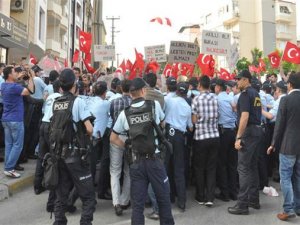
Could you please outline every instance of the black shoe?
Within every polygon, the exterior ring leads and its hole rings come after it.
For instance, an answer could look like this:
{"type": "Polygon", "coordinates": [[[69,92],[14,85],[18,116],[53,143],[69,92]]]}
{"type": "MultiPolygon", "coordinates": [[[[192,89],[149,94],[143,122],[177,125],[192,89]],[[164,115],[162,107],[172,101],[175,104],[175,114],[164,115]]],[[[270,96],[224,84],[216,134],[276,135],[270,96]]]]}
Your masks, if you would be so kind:
{"type": "Polygon", "coordinates": [[[248,207],[250,207],[254,209],[259,210],[261,207],[259,203],[253,203],[249,202],[248,205],[248,207]]]}
{"type": "Polygon", "coordinates": [[[39,195],[40,194],[46,190],[44,187],[40,187],[38,188],[34,188],[34,191],[36,195],[39,195]]]}
{"type": "Polygon", "coordinates": [[[27,163],[28,161],[28,159],[26,158],[22,158],[18,160],[19,165],[20,164],[27,163]]]}
{"type": "Polygon", "coordinates": [[[215,195],[216,198],[225,202],[229,202],[230,201],[229,197],[224,195],[221,193],[215,195]]]}
{"type": "Polygon", "coordinates": [[[159,214],[155,212],[153,212],[151,213],[146,215],[147,218],[150,219],[155,220],[159,220],[159,214]]]}
{"type": "Polygon", "coordinates": [[[122,209],[123,210],[127,210],[131,205],[130,200],[129,203],[126,205],[120,205],[122,209]]]}
{"type": "Polygon", "coordinates": [[[300,217],[300,212],[298,213],[295,214],[300,217]]]}
{"type": "Polygon", "coordinates": [[[77,209],[77,207],[72,205],[71,205],[67,206],[67,207],[66,211],[70,213],[74,213],[77,209]]]}
{"type": "Polygon", "coordinates": [[[54,212],[54,205],[47,205],[46,208],[47,212],[50,212],[48,213],[54,212]]]}
{"type": "Polygon", "coordinates": [[[123,214],[123,210],[119,204],[115,206],[114,205],[115,213],[117,216],[121,216],[123,214]]]}
{"type": "Polygon", "coordinates": [[[29,154],[28,159],[37,159],[39,157],[35,155],[30,155],[29,154]]]}
{"type": "Polygon", "coordinates": [[[112,200],[112,196],[107,193],[103,194],[102,196],[102,194],[98,194],[98,199],[108,200],[112,200]]]}
{"type": "Polygon", "coordinates": [[[248,208],[241,208],[237,205],[236,205],[232,207],[228,207],[228,211],[230,214],[239,215],[248,215],[249,213],[249,212],[248,208]]]}
{"type": "Polygon", "coordinates": [[[183,203],[178,203],[177,206],[180,212],[184,212],[185,210],[185,204],[183,203]]]}
{"type": "Polygon", "coordinates": [[[18,164],[17,164],[14,169],[18,171],[24,171],[24,167],[23,167],[18,164]]]}

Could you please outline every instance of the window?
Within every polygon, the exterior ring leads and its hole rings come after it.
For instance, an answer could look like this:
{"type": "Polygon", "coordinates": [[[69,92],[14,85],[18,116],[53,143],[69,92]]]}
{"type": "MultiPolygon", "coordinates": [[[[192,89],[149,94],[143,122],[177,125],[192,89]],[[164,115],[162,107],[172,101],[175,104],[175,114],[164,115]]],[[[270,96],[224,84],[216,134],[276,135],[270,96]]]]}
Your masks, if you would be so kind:
{"type": "Polygon", "coordinates": [[[289,25],[285,24],[280,23],[282,24],[277,24],[276,27],[277,32],[282,33],[288,33],[288,26],[289,25]]]}
{"type": "Polygon", "coordinates": [[[79,31],[80,29],[77,25],[76,27],[76,38],[79,39],[79,31]]]}
{"type": "Polygon", "coordinates": [[[81,12],[82,14],[81,10],[82,12],[81,7],[81,6],[77,1],[76,8],[76,15],[81,18],[81,12]]]}
{"type": "Polygon", "coordinates": [[[289,14],[291,14],[291,12],[287,6],[280,6],[280,13],[289,14]]]}
{"type": "Polygon", "coordinates": [[[280,50],[284,50],[286,45],[286,42],[284,41],[278,41],[277,44],[278,46],[276,47],[280,50]]]}
{"type": "Polygon", "coordinates": [[[45,35],[45,28],[44,30],[45,24],[45,13],[43,9],[41,8],[40,7],[39,14],[39,40],[43,43],[44,43],[45,35]]]}

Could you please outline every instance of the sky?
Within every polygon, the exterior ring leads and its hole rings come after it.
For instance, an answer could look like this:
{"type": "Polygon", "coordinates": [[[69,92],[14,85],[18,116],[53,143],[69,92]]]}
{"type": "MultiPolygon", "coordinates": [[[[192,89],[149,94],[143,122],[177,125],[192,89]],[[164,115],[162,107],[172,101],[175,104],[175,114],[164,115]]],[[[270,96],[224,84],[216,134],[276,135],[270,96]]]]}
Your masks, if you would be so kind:
{"type": "Polygon", "coordinates": [[[182,34],[177,33],[183,25],[200,24],[201,10],[202,12],[211,7],[212,3],[218,0],[152,0],[103,0],[103,18],[107,33],[106,40],[107,44],[111,44],[111,21],[106,19],[106,17],[120,17],[120,20],[116,20],[115,23],[116,31],[121,31],[115,34],[116,53],[121,54],[119,57],[121,62],[123,58],[128,58],[134,61],[135,57],[134,48],[135,48],[144,55],[144,47],[153,45],[166,44],[166,49],[168,49],[171,40],[183,40],[187,38],[182,34]],[[172,25],[171,27],[157,23],[151,23],[150,20],[156,17],[166,17],[170,18],[172,25]]]}

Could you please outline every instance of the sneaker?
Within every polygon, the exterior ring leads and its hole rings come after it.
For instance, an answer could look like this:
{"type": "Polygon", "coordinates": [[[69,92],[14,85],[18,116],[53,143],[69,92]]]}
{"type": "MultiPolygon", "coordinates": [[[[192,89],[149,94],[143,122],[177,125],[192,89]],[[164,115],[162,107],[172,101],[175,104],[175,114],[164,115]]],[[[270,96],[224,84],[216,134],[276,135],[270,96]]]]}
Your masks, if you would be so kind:
{"type": "Polygon", "coordinates": [[[123,214],[123,210],[119,204],[114,206],[115,212],[115,213],[117,216],[121,216],[123,214]]]}
{"type": "Polygon", "coordinates": [[[198,204],[200,205],[204,205],[206,203],[204,201],[200,201],[196,199],[195,199],[198,204]]]}
{"type": "Polygon", "coordinates": [[[4,174],[9,177],[15,178],[19,178],[21,175],[14,170],[10,170],[12,171],[4,171],[4,174]]]}
{"type": "Polygon", "coordinates": [[[213,202],[207,202],[206,201],[205,206],[210,207],[214,206],[213,205],[213,202]]]}
{"type": "Polygon", "coordinates": [[[153,220],[159,220],[159,214],[155,212],[153,212],[151,213],[146,215],[147,218],[153,220]]]}

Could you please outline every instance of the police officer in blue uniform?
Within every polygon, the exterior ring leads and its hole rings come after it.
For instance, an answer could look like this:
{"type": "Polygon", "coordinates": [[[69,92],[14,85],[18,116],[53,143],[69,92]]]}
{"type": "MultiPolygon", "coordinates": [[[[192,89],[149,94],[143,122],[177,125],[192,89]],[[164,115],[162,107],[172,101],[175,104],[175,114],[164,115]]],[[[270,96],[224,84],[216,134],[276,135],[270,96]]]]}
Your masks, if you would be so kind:
{"type": "Polygon", "coordinates": [[[238,164],[239,182],[240,186],[237,204],[233,207],[228,208],[228,213],[243,215],[249,214],[248,207],[259,209],[260,208],[259,199],[259,193],[258,189],[259,185],[258,168],[258,161],[259,147],[261,143],[262,132],[261,123],[261,116],[262,112],[261,105],[261,100],[258,93],[251,85],[252,76],[248,70],[243,70],[236,78],[238,81],[238,88],[242,91],[238,101],[237,109],[238,119],[238,129],[236,137],[235,147],[238,152],[238,164]]]}
{"type": "Polygon", "coordinates": [[[186,196],[185,171],[185,134],[187,126],[192,132],[193,126],[191,118],[191,108],[185,99],[188,92],[188,84],[183,82],[177,84],[177,95],[171,98],[167,98],[165,102],[166,126],[166,135],[168,139],[171,143],[173,147],[173,153],[172,155],[168,152],[166,159],[166,163],[171,185],[171,200],[175,198],[175,193],[177,196],[177,205],[180,210],[183,211],[185,210],[186,196]]]}
{"type": "Polygon", "coordinates": [[[125,143],[117,135],[126,132],[127,130],[130,142],[129,143],[130,147],[126,146],[127,155],[130,155],[131,198],[132,202],[132,225],[140,225],[145,223],[143,211],[147,195],[148,184],[151,183],[157,199],[159,207],[160,224],[174,224],[173,217],[171,211],[170,194],[169,183],[165,168],[156,150],[157,141],[155,137],[155,131],[152,123],[153,119],[156,124],[162,123],[164,116],[160,104],[156,101],[144,100],[146,83],[142,78],[135,78],[132,82],[130,89],[130,93],[133,99],[130,107],[121,112],[114,126],[110,139],[111,143],[123,148],[125,147],[125,143]]]}
{"type": "Polygon", "coordinates": [[[58,171],[59,175],[58,185],[55,190],[57,198],[55,204],[54,210],[55,218],[54,225],[62,225],[67,224],[67,219],[65,215],[69,192],[73,183],[83,203],[80,224],[83,225],[92,225],[93,215],[95,209],[96,201],[91,172],[88,164],[85,158],[87,151],[87,146],[84,146],[87,135],[91,136],[93,131],[92,125],[90,121],[91,115],[84,101],[80,98],[76,98],[73,94],[76,88],[74,71],[70,69],[64,69],[61,73],[59,79],[63,92],[63,96],[56,99],[53,105],[53,115],[50,124],[50,151],[54,153],[58,160],[58,171]],[[60,126],[65,123],[68,121],[67,125],[61,128],[60,126]],[[70,114],[71,112],[71,118],[65,118],[70,114]]]}
{"type": "Polygon", "coordinates": [[[220,136],[220,147],[219,151],[217,175],[218,179],[218,184],[221,192],[215,197],[224,201],[229,201],[229,199],[236,200],[237,196],[237,152],[234,147],[235,139],[236,115],[233,109],[232,103],[234,97],[226,93],[226,82],[220,79],[216,81],[215,92],[217,95],[219,115],[218,123],[220,136]]]}

